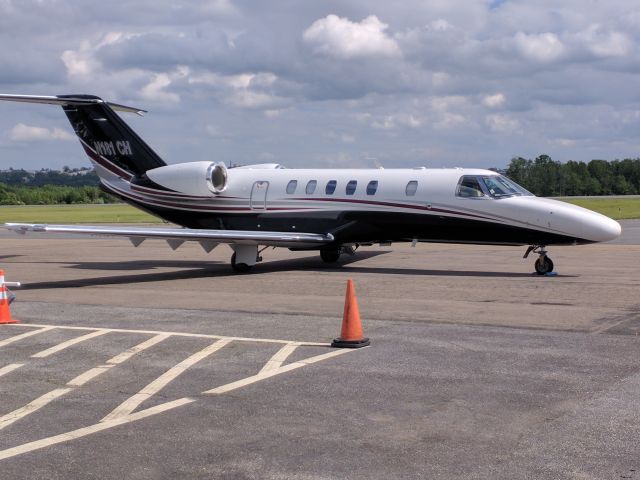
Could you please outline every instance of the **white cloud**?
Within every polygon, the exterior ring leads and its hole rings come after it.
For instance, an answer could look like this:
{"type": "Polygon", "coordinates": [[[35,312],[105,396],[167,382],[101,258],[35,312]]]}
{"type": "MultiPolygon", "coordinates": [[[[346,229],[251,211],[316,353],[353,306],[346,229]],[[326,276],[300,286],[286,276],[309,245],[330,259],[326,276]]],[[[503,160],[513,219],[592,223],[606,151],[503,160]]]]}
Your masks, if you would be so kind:
{"type": "Polygon", "coordinates": [[[220,75],[216,73],[205,72],[189,76],[188,83],[196,85],[201,84],[213,87],[223,102],[237,107],[249,109],[266,109],[265,115],[272,117],[276,116],[280,113],[278,107],[286,104],[290,101],[273,94],[270,90],[279,78],[271,72],[245,73],[234,75],[220,75]]]}
{"type": "Polygon", "coordinates": [[[631,51],[633,44],[631,40],[626,34],[615,31],[606,31],[600,24],[592,24],[586,29],[576,34],[574,38],[578,45],[584,45],[594,55],[598,57],[623,57],[631,51]]]}
{"type": "Polygon", "coordinates": [[[559,138],[551,141],[550,143],[553,144],[563,147],[574,147],[577,143],[577,141],[573,139],[559,138]]]}
{"type": "Polygon", "coordinates": [[[436,72],[432,74],[431,78],[432,84],[436,87],[446,86],[449,82],[451,77],[448,73],[444,72],[436,72]]]}
{"type": "Polygon", "coordinates": [[[467,101],[465,97],[460,95],[452,95],[450,96],[435,97],[430,99],[429,103],[432,109],[441,112],[447,111],[453,108],[462,108],[466,105],[467,101]]]}
{"type": "Polygon", "coordinates": [[[165,89],[171,85],[172,81],[167,73],[162,73],[160,74],[155,74],[152,80],[140,90],[141,97],[150,101],[164,103],[177,103],[181,100],[178,94],[166,91],[165,89]]]}
{"type": "Polygon", "coordinates": [[[447,20],[443,19],[437,19],[429,24],[427,28],[434,31],[443,32],[452,29],[453,27],[447,20]]]}
{"type": "Polygon", "coordinates": [[[356,140],[354,136],[344,133],[338,133],[334,131],[329,131],[326,135],[329,139],[342,141],[344,143],[352,143],[356,140]]]}
{"type": "Polygon", "coordinates": [[[522,32],[518,32],[515,36],[515,42],[518,49],[523,55],[527,59],[543,63],[558,60],[565,52],[565,46],[556,34],[550,32],[538,34],[526,34],[522,32]]]}
{"type": "Polygon", "coordinates": [[[503,93],[498,93],[491,95],[487,95],[483,98],[482,103],[486,106],[490,108],[499,108],[505,104],[506,98],[503,93]]]}
{"type": "Polygon", "coordinates": [[[227,140],[234,136],[226,132],[218,126],[213,124],[208,124],[205,128],[207,135],[212,138],[218,139],[227,140]]]}
{"type": "Polygon", "coordinates": [[[390,57],[400,55],[400,48],[395,40],[386,35],[385,30],[389,29],[388,25],[380,21],[377,16],[371,15],[359,22],[353,22],[346,18],[339,17],[331,13],[326,17],[315,21],[303,34],[303,40],[313,47],[315,51],[330,56],[343,59],[359,57],[377,56],[390,57]]]}
{"type": "Polygon", "coordinates": [[[403,127],[407,127],[413,129],[419,128],[423,124],[423,120],[411,114],[396,114],[394,115],[387,115],[381,118],[375,120],[371,123],[371,127],[378,129],[389,130],[403,127]]]}
{"type": "Polygon", "coordinates": [[[9,131],[9,138],[13,141],[19,142],[42,141],[66,141],[73,140],[74,136],[68,132],[59,128],[54,128],[50,129],[42,127],[32,126],[26,125],[22,123],[18,123],[9,131]]]}
{"type": "Polygon", "coordinates": [[[486,116],[485,121],[486,125],[493,131],[497,132],[506,133],[513,132],[518,130],[520,126],[518,120],[504,114],[493,114],[486,116]]]}
{"type": "Polygon", "coordinates": [[[263,111],[264,115],[268,118],[274,118],[278,117],[282,114],[284,110],[280,109],[268,109],[263,111]]]}
{"type": "Polygon", "coordinates": [[[448,112],[443,112],[439,117],[437,121],[433,124],[434,128],[439,129],[447,129],[459,127],[468,122],[468,118],[464,115],[456,113],[448,112]]]}
{"type": "MultiPolygon", "coordinates": [[[[94,93],[114,102],[145,107],[151,112],[143,122],[149,142],[170,161],[202,157],[201,137],[215,144],[218,156],[244,163],[256,162],[256,152],[267,151],[289,166],[320,166],[340,149],[345,153],[342,166],[355,166],[367,147],[388,167],[412,165],[419,150],[427,145],[435,152],[418,158],[437,159],[437,165],[501,166],[513,155],[534,155],[554,144],[563,154],[576,159],[637,157],[640,100],[637,96],[640,14],[632,0],[592,1],[587,9],[580,0],[522,0],[502,2],[494,9],[489,1],[411,0],[400,2],[317,2],[310,7],[301,3],[216,0],[171,3],[135,0],[128,2],[95,2],[69,16],[72,0],[20,2],[0,0],[0,61],[4,91],[19,93],[94,93]],[[335,131],[335,138],[326,137],[327,130],[335,131]],[[573,146],[561,139],[578,139],[573,146]]],[[[45,123],[42,116],[56,112],[3,104],[0,120],[6,146],[15,123],[48,126],[48,133],[30,131],[33,138],[56,138],[55,126],[72,133],[65,124],[45,123]]],[[[83,154],[63,141],[31,144],[30,166],[41,167],[44,158],[85,165],[83,154]]],[[[2,166],[24,165],[24,148],[3,149],[2,166]]],[[[14,138],[27,138],[27,132],[17,129],[14,138]]]]}
{"type": "Polygon", "coordinates": [[[74,50],[69,49],[64,51],[60,57],[64,64],[70,77],[95,75],[101,67],[100,62],[95,58],[96,53],[100,48],[114,44],[124,39],[132,38],[135,35],[125,35],[121,32],[107,32],[94,46],[87,40],[82,41],[78,49],[74,50]]]}
{"type": "Polygon", "coordinates": [[[93,69],[94,63],[92,56],[90,43],[86,42],[83,42],[78,50],[66,50],[62,53],[61,58],[67,70],[67,74],[70,76],[82,76],[90,74],[93,69]]]}
{"type": "Polygon", "coordinates": [[[226,15],[231,14],[237,12],[235,7],[230,0],[208,0],[203,5],[204,9],[216,14],[222,14],[226,15]]]}

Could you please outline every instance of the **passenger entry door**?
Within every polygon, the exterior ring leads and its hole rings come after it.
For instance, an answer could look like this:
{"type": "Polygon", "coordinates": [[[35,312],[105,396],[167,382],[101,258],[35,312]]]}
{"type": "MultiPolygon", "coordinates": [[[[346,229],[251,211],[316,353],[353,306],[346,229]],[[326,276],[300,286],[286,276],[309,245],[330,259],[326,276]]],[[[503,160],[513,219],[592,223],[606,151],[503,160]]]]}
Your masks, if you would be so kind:
{"type": "Polygon", "coordinates": [[[269,183],[268,181],[255,181],[251,191],[250,206],[252,210],[266,210],[266,206],[267,194],[269,183]]]}

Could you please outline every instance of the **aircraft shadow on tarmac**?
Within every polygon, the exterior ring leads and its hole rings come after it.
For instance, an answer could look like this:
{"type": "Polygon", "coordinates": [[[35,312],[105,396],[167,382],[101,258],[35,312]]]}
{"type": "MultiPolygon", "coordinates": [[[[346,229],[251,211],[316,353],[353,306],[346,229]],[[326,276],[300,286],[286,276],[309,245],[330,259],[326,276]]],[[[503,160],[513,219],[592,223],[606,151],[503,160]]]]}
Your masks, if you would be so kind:
{"type": "MultiPolygon", "coordinates": [[[[186,279],[227,277],[243,275],[233,272],[226,262],[213,261],[209,262],[173,260],[143,260],[123,262],[81,262],[69,265],[65,268],[90,270],[135,271],[140,272],[121,275],[39,282],[23,284],[22,290],[32,290],[66,288],[75,288],[95,286],[141,283],[186,279]],[[178,271],[148,272],[158,268],[180,268],[178,271]]],[[[316,256],[304,258],[270,261],[259,264],[249,273],[244,275],[253,276],[263,274],[286,271],[339,271],[347,273],[364,273],[423,276],[496,277],[511,278],[537,277],[533,273],[448,270],[429,270],[408,268],[349,266],[353,263],[390,252],[359,252],[353,257],[347,257],[337,265],[325,264],[316,256]]],[[[557,275],[563,277],[571,275],[557,275]]]]}

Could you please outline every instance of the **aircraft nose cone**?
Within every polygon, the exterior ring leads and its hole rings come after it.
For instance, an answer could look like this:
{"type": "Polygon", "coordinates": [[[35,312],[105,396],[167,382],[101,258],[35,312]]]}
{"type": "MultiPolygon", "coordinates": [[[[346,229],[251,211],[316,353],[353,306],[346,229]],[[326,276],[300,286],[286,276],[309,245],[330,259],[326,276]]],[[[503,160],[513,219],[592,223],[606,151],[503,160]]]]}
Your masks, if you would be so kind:
{"type": "Polygon", "coordinates": [[[599,215],[592,217],[586,226],[589,238],[594,241],[603,242],[614,240],[620,236],[622,231],[621,226],[617,221],[602,215],[599,215]]]}

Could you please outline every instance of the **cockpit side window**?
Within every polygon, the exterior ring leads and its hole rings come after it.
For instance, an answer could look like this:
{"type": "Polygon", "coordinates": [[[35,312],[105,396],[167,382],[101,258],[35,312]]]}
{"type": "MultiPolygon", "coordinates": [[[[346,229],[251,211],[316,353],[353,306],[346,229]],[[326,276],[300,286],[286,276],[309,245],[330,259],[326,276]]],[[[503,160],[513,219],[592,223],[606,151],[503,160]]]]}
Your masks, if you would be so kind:
{"type": "Polygon", "coordinates": [[[491,196],[497,198],[515,196],[532,196],[532,194],[518,184],[501,175],[496,175],[494,176],[483,176],[482,179],[488,191],[491,196]]]}
{"type": "Polygon", "coordinates": [[[461,197],[470,198],[484,197],[485,195],[480,184],[478,177],[469,175],[461,177],[461,178],[458,184],[456,195],[461,197]]]}

